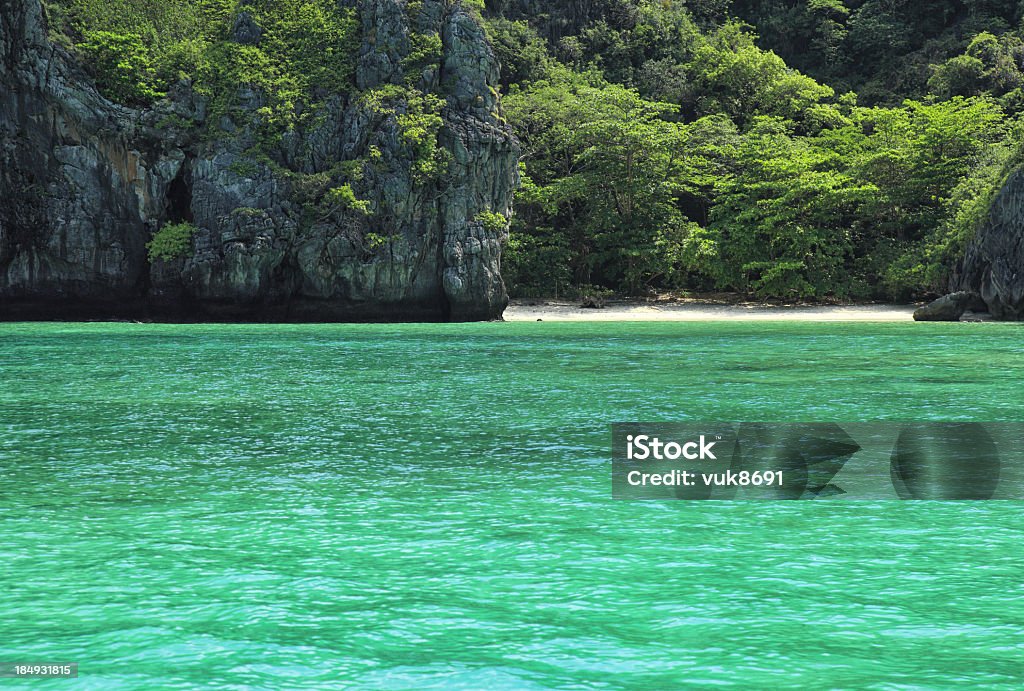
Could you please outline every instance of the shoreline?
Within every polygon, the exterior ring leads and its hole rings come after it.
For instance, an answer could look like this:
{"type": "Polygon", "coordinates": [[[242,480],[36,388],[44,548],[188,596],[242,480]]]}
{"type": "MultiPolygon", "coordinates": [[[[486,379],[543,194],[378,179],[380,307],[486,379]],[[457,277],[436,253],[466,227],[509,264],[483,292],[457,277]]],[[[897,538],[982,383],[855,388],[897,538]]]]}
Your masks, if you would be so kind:
{"type": "Polygon", "coordinates": [[[874,322],[913,322],[913,314],[918,305],[892,305],[882,304],[823,306],[784,305],[780,306],[756,303],[725,304],[699,301],[665,301],[655,302],[633,301],[611,301],[603,308],[581,308],[579,301],[516,299],[511,301],[504,314],[504,320],[511,322],[541,321],[562,322],[668,321],[685,322],[730,321],[874,322]]]}

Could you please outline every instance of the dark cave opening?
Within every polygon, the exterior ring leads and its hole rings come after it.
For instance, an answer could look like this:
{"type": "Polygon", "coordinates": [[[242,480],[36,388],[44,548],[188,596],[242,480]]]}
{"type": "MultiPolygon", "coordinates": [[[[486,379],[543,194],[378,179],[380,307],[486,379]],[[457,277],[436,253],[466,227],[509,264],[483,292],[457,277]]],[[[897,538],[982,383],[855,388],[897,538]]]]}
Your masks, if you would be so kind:
{"type": "Polygon", "coordinates": [[[166,201],[167,201],[166,212],[168,222],[174,223],[193,222],[192,203],[192,190],[190,182],[189,166],[187,164],[182,166],[181,170],[171,183],[168,189],[166,201]]]}

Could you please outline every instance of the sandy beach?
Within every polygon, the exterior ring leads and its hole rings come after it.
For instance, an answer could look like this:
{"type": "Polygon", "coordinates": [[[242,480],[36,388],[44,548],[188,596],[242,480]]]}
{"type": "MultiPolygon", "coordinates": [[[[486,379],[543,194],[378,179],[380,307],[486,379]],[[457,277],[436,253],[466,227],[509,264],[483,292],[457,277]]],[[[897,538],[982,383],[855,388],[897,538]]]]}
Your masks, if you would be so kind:
{"type": "Polygon", "coordinates": [[[531,300],[514,300],[503,315],[506,321],[541,321],[564,322],[589,321],[737,321],[805,321],[828,322],[912,322],[915,305],[797,306],[777,306],[758,304],[739,304],[735,305],[691,302],[609,302],[604,309],[583,309],[578,302],[531,300]]]}

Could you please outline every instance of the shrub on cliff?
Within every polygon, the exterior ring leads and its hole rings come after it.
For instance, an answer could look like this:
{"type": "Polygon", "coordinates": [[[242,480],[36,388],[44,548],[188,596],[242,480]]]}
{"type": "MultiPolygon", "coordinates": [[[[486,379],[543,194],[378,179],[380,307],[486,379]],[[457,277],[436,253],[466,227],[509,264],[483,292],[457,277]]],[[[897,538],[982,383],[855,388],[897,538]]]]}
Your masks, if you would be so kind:
{"type": "Polygon", "coordinates": [[[134,34],[121,34],[108,31],[93,31],[85,34],[85,39],[78,47],[85,55],[96,76],[97,86],[108,98],[126,104],[148,103],[162,95],[156,88],[155,81],[156,74],[148,51],[139,36],[134,34]]]}
{"type": "Polygon", "coordinates": [[[191,222],[165,224],[153,237],[151,241],[146,245],[150,262],[154,262],[158,260],[171,261],[187,256],[191,246],[191,241],[197,229],[191,222]]]}

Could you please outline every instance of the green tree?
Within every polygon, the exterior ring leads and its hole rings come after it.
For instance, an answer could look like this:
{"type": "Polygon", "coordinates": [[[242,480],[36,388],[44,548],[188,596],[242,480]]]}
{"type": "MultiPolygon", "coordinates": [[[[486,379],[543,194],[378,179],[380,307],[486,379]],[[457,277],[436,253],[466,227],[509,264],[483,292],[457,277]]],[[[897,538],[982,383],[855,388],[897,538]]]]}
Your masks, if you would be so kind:
{"type": "MultiPolygon", "coordinates": [[[[530,89],[510,94],[505,107],[527,149],[525,158],[528,183],[520,194],[520,215],[541,228],[559,227],[561,240],[554,244],[567,252],[565,259],[575,283],[613,286],[636,293],[652,282],[673,279],[683,241],[693,226],[680,211],[677,204],[687,163],[685,127],[661,118],[673,106],[645,101],[634,91],[595,79],[575,79],[565,74],[563,80],[539,83],[530,89]]],[[[521,241],[517,247],[544,247],[539,242],[521,241]]]]}
{"type": "Polygon", "coordinates": [[[695,110],[697,115],[725,113],[742,125],[758,115],[771,115],[794,120],[802,118],[806,110],[815,104],[834,95],[834,90],[790,69],[775,53],[762,51],[754,43],[754,37],[737,24],[728,24],[713,35],[707,43],[697,50],[688,68],[696,88],[695,110]]]}
{"type": "Polygon", "coordinates": [[[875,186],[858,181],[844,171],[841,158],[834,152],[812,140],[792,137],[785,122],[777,118],[761,117],[743,140],[737,152],[737,170],[724,184],[708,228],[694,234],[686,248],[692,269],[709,274],[720,289],[751,291],[765,297],[807,298],[832,296],[847,297],[857,291],[848,269],[854,251],[855,231],[860,208],[876,191],[875,186]]]}

